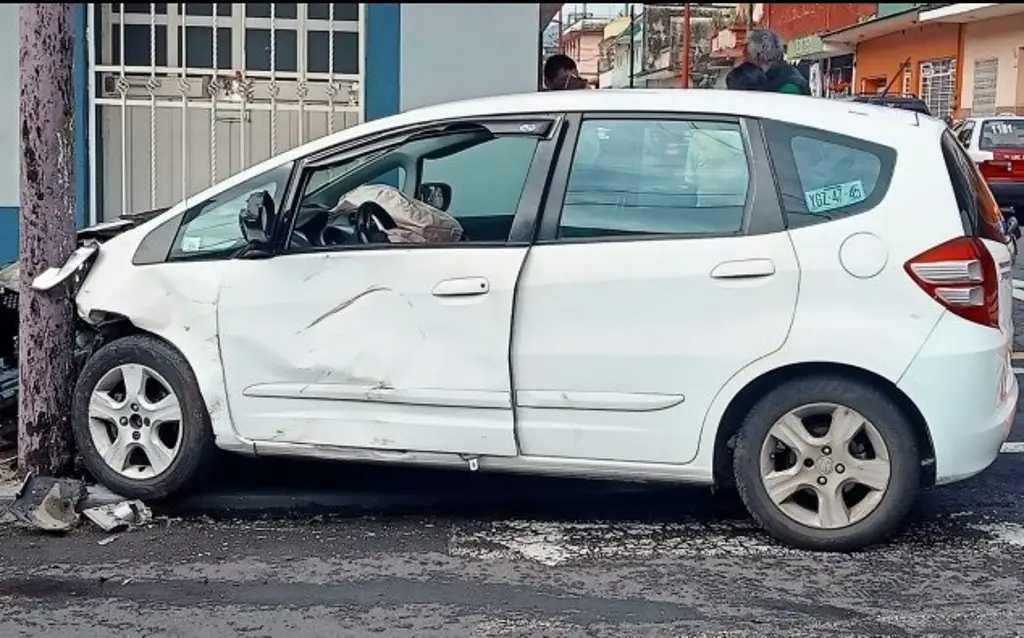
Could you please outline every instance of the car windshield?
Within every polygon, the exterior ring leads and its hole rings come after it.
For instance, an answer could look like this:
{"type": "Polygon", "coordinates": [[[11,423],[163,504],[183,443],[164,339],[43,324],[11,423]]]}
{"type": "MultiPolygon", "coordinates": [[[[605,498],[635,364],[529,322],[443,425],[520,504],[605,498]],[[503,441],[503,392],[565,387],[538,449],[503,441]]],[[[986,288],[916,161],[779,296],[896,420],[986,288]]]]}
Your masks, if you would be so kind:
{"type": "Polygon", "coordinates": [[[1024,148],[1024,118],[1017,118],[1013,119],[992,119],[984,121],[981,130],[979,145],[980,150],[991,150],[995,148],[1014,148],[1019,149],[1024,148]]]}

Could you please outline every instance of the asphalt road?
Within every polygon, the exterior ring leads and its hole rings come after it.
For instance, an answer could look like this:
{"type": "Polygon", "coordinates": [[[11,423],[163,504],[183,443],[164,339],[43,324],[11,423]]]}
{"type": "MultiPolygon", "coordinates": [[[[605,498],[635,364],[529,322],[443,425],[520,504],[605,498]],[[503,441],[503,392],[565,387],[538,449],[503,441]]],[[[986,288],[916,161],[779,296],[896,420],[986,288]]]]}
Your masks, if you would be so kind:
{"type": "MultiPolygon", "coordinates": [[[[1024,636],[1024,605],[1020,604],[1024,562],[1024,418],[1019,418],[1009,439],[1018,443],[975,480],[923,492],[906,531],[889,545],[850,555],[810,554],[781,548],[757,531],[733,495],[681,488],[640,488],[612,484],[289,463],[226,464],[227,489],[277,493],[336,495],[341,484],[372,511],[356,515],[338,499],[307,497],[298,513],[279,510],[260,516],[213,511],[201,516],[187,506],[161,514],[151,526],[112,537],[86,524],[65,537],[46,536],[9,525],[0,527],[0,636],[197,636],[309,637],[370,636],[629,636],[1024,636]],[[412,489],[431,496],[415,508],[398,496],[412,489]]],[[[1023,302],[1016,324],[1024,327],[1023,302]]]]}

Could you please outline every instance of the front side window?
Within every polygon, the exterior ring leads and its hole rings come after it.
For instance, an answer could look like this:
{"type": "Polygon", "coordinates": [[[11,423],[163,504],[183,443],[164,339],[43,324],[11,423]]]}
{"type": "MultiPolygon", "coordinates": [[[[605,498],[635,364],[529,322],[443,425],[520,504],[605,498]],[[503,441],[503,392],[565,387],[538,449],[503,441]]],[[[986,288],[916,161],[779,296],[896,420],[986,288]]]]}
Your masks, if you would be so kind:
{"type": "Polygon", "coordinates": [[[882,200],[888,188],[896,158],[895,149],[862,140],[821,130],[787,124],[775,121],[765,121],[763,125],[776,174],[788,225],[792,228],[843,218],[870,210],[882,200]]]}
{"type": "Polygon", "coordinates": [[[495,136],[483,127],[416,139],[355,158],[348,157],[316,167],[304,176],[298,211],[290,243],[293,248],[308,249],[341,247],[366,242],[377,244],[441,244],[455,242],[506,242],[523,193],[539,140],[529,136],[495,136]],[[375,228],[381,232],[367,233],[366,220],[357,213],[368,201],[382,208],[388,228],[375,228]]]}
{"type": "Polygon", "coordinates": [[[736,122],[630,119],[595,119],[584,121],[581,127],[560,218],[558,237],[564,239],[593,238],[638,235],[717,235],[738,233],[742,230],[750,177],[748,156],[740,126],[736,122]]]}
{"type": "Polygon", "coordinates": [[[292,163],[290,162],[269,170],[191,207],[185,214],[170,252],[170,259],[183,259],[222,256],[244,247],[246,242],[243,236],[239,219],[240,213],[246,206],[250,195],[265,190],[274,200],[276,207],[280,207],[287,182],[292,170],[292,163]]]}

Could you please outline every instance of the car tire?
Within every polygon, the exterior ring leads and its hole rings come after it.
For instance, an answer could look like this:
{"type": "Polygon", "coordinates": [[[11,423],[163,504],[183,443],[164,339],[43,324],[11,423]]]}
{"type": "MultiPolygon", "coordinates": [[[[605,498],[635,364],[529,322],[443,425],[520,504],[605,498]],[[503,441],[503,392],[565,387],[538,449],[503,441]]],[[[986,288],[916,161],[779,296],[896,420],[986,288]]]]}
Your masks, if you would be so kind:
{"type": "MultiPolygon", "coordinates": [[[[841,377],[809,377],[788,382],[768,392],[750,411],[742,424],[736,439],[733,460],[734,477],[741,499],[752,516],[765,531],[776,539],[794,548],[815,551],[856,551],[885,541],[899,531],[911,509],[920,486],[921,466],[917,439],[909,420],[895,403],[884,393],[866,383],[841,377]],[[826,494],[825,487],[810,486],[797,496],[817,502],[817,524],[810,524],[789,514],[770,497],[762,473],[776,468],[763,469],[762,460],[768,450],[774,450],[766,463],[773,464],[780,449],[775,437],[769,434],[782,419],[801,410],[830,409],[824,406],[834,406],[859,413],[873,429],[872,435],[883,440],[889,467],[888,482],[884,490],[872,491],[874,509],[848,526],[827,529],[822,526],[822,494],[826,494]]],[[[806,481],[833,480],[835,486],[848,485],[857,470],[851,469],[845,477],[833,473],[841,467],[823,460],[826,448],[816,448],[818,457],[798,470],[806,481]]],[[[843,506],[842,511],[852,519],[854,509],[843,506]]],[[[795,511],[795,503],[785,502],[786,511],[795,511]]],[[[840,487],[840,499],[845,499],[842,492],[850,487],[840,487]]],[[[867,436],[865,428],[857,436],[867,436]]]]}
{"type": "MultiPolygon", "coordinates": [[[[216,449],[208,412],[191,367],[183,355],[165,342],[149,335],[131,335],[108,343],[95,352],[85,363],[74,390],[72,425],[77,447],[86,468],[99,482],[112,491],[127,498],[155,501],[182,495],[199,486],[211,468],[216,449]],[[125,366],[152,371],[150,379],[158,377],[162,386],[165,381],[176,398],[180,412],[177,429],[176,453],[165,469],[150,477],[140,476],[136,478],[115,470],[100,453],[93,435],[93,426],[97,423],[90,416],[90,403],[99,383],[125,366]]],[[[140,433],[145,436],[146,430],[140,422],[138,435],[129,428],[126,435],[138,439],[140,433]]],[[[136,427],[115,425],[113,432],[119,432],[118,427],[136,427]]],[[[123,410],[130,409],[126,397],[123,410]]]]}

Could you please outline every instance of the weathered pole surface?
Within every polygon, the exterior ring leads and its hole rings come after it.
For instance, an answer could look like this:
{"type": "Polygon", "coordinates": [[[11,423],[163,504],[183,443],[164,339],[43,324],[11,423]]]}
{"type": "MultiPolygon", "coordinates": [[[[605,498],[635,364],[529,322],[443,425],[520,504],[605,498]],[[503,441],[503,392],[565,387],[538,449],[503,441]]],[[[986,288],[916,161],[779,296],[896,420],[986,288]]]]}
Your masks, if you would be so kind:
{"type": "Polygon", "coordinates": [[[71,3],[24,3],[20,5],[20,230],[19,371],[20,375],[18,448],[20,471],[52,476],[68,474],[73,468],[73,441],[70,424],[70,410],[74,376],[73,353],[74,338],[72,302],[64,285],[44,293],[31,289],[32,280],[50,266],[61,266],[74,249],[75,236],[73,170],[73,48],[71,3]]]}

